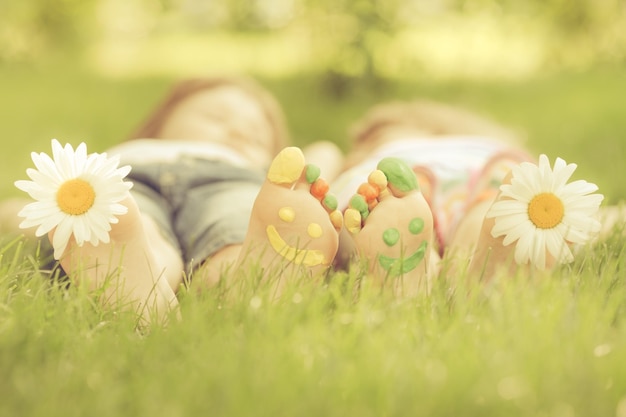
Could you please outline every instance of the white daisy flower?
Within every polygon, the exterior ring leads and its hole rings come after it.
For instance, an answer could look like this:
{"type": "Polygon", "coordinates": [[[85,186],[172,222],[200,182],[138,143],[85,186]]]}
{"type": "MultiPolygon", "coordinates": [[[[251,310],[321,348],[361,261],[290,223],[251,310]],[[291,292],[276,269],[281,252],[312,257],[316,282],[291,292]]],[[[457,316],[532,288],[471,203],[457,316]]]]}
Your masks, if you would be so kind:
{"type": "Polygon", "coordinates": [[[594,217],[603,198],[602,194],[591,194],[599,189],[596,185],[583,180],[567,183],[576,168],[577,164],[569,164],[557,157],[553,170],[546,155],[540,155],[538,165],[526,161],[513,168],[511,183],[500,186],[502,199],[493,204],[485,217],[495,219],[495,225],[491,231],[493,238],[504,236],[503,245],[508,245],[517,241],[514,256],[516,263],[525,264],[529,262],[540,269],[545,269],[547,252],[559,263],[568,263],[574,260],[569,244],[585,244],[600,230],[601,225],[594,217]]]}
{"type": "Polygon", "coordinates": [[[122,181],[130,171],[130,166],[119,167],[119,157],[108,158],[106,154],[93,153],[87,156],[86,144],[82,143],[74,150],[70,144],[63,146],[54,138],[52,144],[53,159],[45,153],[31,153],[32,159],[37,169],[28,168],[27,173],[32,181],[22,180],[14,182],[16,187],[26,192],[36,201],[25,206],[17,215],[25,218],[19,226],[25,228],[37,226],[36,235],[41,236],[56,228],[52,242],[55,260],[63,255],[72,234],[79,247],[88,242],[95,246],[100,242],[108,243],[111,225],[118,222],[117,216],[127,213],[127,208],[120,203],[127,195],[133,183],[122,181]]]}

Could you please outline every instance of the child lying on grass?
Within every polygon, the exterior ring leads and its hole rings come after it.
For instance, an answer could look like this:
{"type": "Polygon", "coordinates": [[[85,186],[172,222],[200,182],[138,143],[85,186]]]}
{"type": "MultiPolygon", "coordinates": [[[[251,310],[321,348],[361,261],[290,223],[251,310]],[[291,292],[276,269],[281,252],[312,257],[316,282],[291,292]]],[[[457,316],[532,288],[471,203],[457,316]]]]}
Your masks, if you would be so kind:
{"type": "Polygon", "coordinates": [[[336,169],[337,148],[327,142],[317,146],[310,159],[300,149],[288,146],[280,108],[269,94],[250,82],[226,79],[188,81],[177,86],[134,137],[102,155],[87,155],[84,144],[75,149],[53,142],[53,159],[43,154],[32,154],[38,170],[28,170],[32,181],[18,181],[16,185],[38,200],[22,209],[23,227],[38,226],[37,236],[48,233],[59,262],[73,281],[84,281],[103,290],[108,303],[126,302],[148,322],[161,319],[178,304],[175,295],[188,267],[196,284],[210,286],[238,271],[260,270],[280,286],[294,265],[310,277],[324,273],[333,263],[343,267],[354,254],[367,261],[369,274],[377,282],[390,281],[400,293],[411,294],[430,288],[430,280],[438,275],[440,255],[473,260],[469,267],[474,273],[493,274],[497,267],[528,263],[540,269],[571,260],[570,244],[583,243],[600,227],[591,217],[602,199],[592,184],[577,182],[564,186],[574,168],[558,160],[553,173],[542,156],[538,168],[518,146],[502,138],[501,129],[456,110],[433,104],[409,104],[387,105],[373,110],[361,124],[342,173],[333,182],[334,199],[317,166],[306,162],[315,156],[328,168],[336,169]],[[499,184],[512,167],[513,175],[500,192],[499,184]]]}
{"type": "Polygon", "coordinates": [[[542,269],[573,260],[571,246],[585,243],[600,230],[600,223],[593,217],[602,199],[594,185],[581,180],[565,185],[575,168],[558,159],[552,171],[546,156],[540,156],[539,167],[510,132],[486,119],[440,103],[417,101],[382,104],[370,110],[355,127],[351,152],[347,155],[343,172],[333,180],[332,191],[339,197],[339,207],[345,208],[343,236],[338,261],[344,265],[351,254],[357,253],[360,258],[370,259],[368,272],[379,281],[389,277],[398,290],[410,293],[429,288],[431,280],[439,275],[442,256],[449,273],[467,271],[472,275],[488,279],[499,269],[511,269],[520,265],[542,269]]]}
{"type": "Polygon", "coordinates": [[[342,216],[332,206],[315,167],[305,165],[302,152],[296,148],[284,148],[288,142],[282,110],[270,94],[251,81],[236,79],[186,80],[176,86],[132,138],[109,150],[106,155],[87,155],[84,143],[76,149],[53,142],[53,160],[45,154],[32,154],[38,170],[28,170],[32,181],[19,181],[15,184],[37,200],[21,211],[22,227],[38,226],[37,235],[49,234],[56,257],[70,278],[104,291],[104,299],[111,304],[127,303],[148,321],[161,320],[177,303],[175,293],[183,282],[184,271],[191,271],[196,285],[214,285],[226,269],[248,269],[256,263],[267,269],[279,268],[285,259],[304,265],[312,272],[327,268],[333,260],[337,247],[337,229],[341,228],[342,216]]]}

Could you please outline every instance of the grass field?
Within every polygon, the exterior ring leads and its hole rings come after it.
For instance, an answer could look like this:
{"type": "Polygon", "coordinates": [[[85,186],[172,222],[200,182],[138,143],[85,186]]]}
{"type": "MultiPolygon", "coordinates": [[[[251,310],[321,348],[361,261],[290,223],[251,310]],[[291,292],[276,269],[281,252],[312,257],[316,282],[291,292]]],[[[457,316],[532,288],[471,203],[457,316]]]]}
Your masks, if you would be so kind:
{"type": "MultiPolygon", "coordinates": [[[[624,238],[617,232],[581,254],[576,262],[546,275],[502,277],[485,286],[470,286],[459,276],[438,283],[430,297],[396,301],[390,295],[366,288],[356,291],[361,277],[342,273],[334,274],[326,285],[296,282],[278,302],[270,304],[268,290],[245,280],[239,292],[181,293],[183,321],[144,334],[134,331],[134,317],[101,309],[83,289],[50,284],[46,274],[38,271],[38,254],[22,242],[5,235],[0,253],[0,416],[245,416],[626,416],[626,290],[624,238]]],[[[435,82],[425,79],[397,80],[383,93],[358,92],[340,102],[323,95],[313,76],[262,80],[283,101],[296,143],[328,138],[344,145],[346,127],[371,104],[384,99],[423,96],[454,102],[487,114],[527,133],[529,149],[580,164],[576,175],[598,184],[610,203],[626,198],[621,180],[626,174],[626,120],[623,116],[626,76],[618,69],[598,69],[590,72],[555,74],[514,82],[435,82]]],[[[2,151],[0,155],[0,196],[18,195],[11,182],[24,177],[30,151],[48,151],[51,137],[70,142],[87,141],[92,151],[100,151],[124,137],[168,87],[172,79],[109,79],[68,66],[0,68],[2,151]]]]}

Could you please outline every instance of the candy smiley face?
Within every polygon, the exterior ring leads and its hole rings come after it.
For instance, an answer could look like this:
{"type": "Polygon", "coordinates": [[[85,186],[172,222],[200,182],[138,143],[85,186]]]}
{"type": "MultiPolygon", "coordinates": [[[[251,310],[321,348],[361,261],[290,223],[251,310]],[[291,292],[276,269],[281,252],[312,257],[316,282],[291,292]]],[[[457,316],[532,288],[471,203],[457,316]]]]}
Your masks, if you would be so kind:
{"type": "MultiPolygon", "coordinates": [[[[396,258],[378,254],[378,261],[380,266],[392,276],[398,276],[409,272],[415,269],[424,258],[427,247],[427,242],[423,241],[415,252],[407,257],[396,258]]],[[[382,237],[385,244],[390,247],[396,245],[400,239],[401,233],[395,228],[389,228],[384,231],[382,237]]],[[[414,235],[421,233],[424,227],[424,221],[420,218],[414,218],[409,222],[408,231],[414,235]]]]}
{"type": "MultiPolygon", "coordinates": [[[[329,263],[325,256],[320,250],[312,249],[299,249],[290,245],[283,239],[274,225],[269,225],[265,228],[268,240],[273,249],[280,255],[286,259],[298,265],[311,266],[315,266],[329,263]]],[[[281,207],[278,212],[279,217],[283,222],[292,223],[295,219],[296,215],[294,209],[290,207],[281,207]]],[[[323,233],[322,228],[318,223],[309,223],[307,227],[307,235],[314,239],[321,237],[323,233]]]]}

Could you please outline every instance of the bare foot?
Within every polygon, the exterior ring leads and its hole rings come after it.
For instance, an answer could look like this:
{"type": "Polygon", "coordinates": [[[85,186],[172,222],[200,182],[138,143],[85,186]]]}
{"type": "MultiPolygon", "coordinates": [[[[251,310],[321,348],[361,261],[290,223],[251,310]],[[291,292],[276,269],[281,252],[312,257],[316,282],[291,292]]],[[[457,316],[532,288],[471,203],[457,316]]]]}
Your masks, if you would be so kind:
{"type": "Polygon", "coordinates": [[[385,158],[378,163],[377,169],[369,175],[368,182],[361,185],[357,193],[350,201],[350,206],[344,214],[345,228],[352,236],[358,254],[362,260],[368,260],[368,270],[377,284],[391,284],[397,294],[414,295],[421,291],[430,291],[431,279],[435,274],[435,265],[438,257],[433,247],[433,215],[418,186],[415,174],[404,162],[396,158],[385,158]]]}
{"type": "MultiPolygon", "coordinates": [[[[171,276],[182,276],[182,261],[179,261],[173,248],[168,248],[164,241],[159,242],[154,223],[143,223],[149,219],[143,219],[133,198],[129,196],[120,203],[129,208],[127,214],[119,216],[118,224],[113,224],[110,233],[110,241],[107,245],[101,242],[96,247],[87,242],[79,247],[71,237],[67,248],[59,263],[74,283],[86,284],[93,290],[100,290],[103,303],[108,306],[134,310],[141,318],[142,324],[155,323],[162,323],[166,317],[178,304],[174,293],[168,282],[171,276]]],[[[52,243],[53,233],[52,231],[49,237],[52,243]]]]}
{"type": "Polygon", "coordinates": [[[560,264],[571,263],[574,259],[574,251],[577,246],[585,245],[595,237],[601,229],[601,225],[596,218],[599,206],[603,199],[603,195],[594,193],[598,189],[597,185],[580,180],[567,183],[577,166],[557,158],[552,168],[546,155],[541,155],[537,164],[525,161],[514,167],[505,179],[495,200],[485,215],[477,245],[470,267],[470,273],[484,279],[489,279],[502,269],[510,273],[519,268],[539,270],[549,270],[560,264]]]}
{"type": "Polygon", "coordinates": [[[319,176],[319,168],[306,164],[302,151],[295,147],[289,147],[282,150],[273,160],[264,183],[255,201],[251,215],[249,228],[237,264],[244,269],[258,267],[262,268],[264,275],[278,278],[279,284],[300,272],[310,276],[316,275],[326,271],[333,261],[338,247],[338,231],[342,226],[343,218],[337,208],[336,199],[327,194],[328,186],[319,176]]]}
{"type": "Polygon", "coordinates": [[[500,273],[512,275],[521,267],[514,262],[514,255],[515,245],[504,245],[504,237],[492,237],[491,231],[495,225],[494,219],[490,219],[484,218],[480,231],[477,244],[469,265],[468,273],[470,278],[482,281],[488,281],[500,273]]]}
{"type": "MultiPolygon", "coordinates": [[[[459,221],[450,234],[450,240],[447,252],[450,256],[450,276],[459,275],[466,271],[468,266],[468,260],[474,258],[474,262],[470,264],[471,273],[478,276],[493,275],[496,268],[511,264],[513,257],[513,247],[504,248],[502,238],[498,239],[492,237],[490,232],[494,225],[493,219],[485,219],[486,214],[500,193],[500,187],[504,181],[510,183],[510,175],[512,168],[523,162],[533,162],[533,158],[521,150],[508,150],[497,153],[489,159],[479,174],[470,185],[469,197],[464,216],[459,221]]],[[[512,273],[514,268],[507,267],[512,273]]]]}

